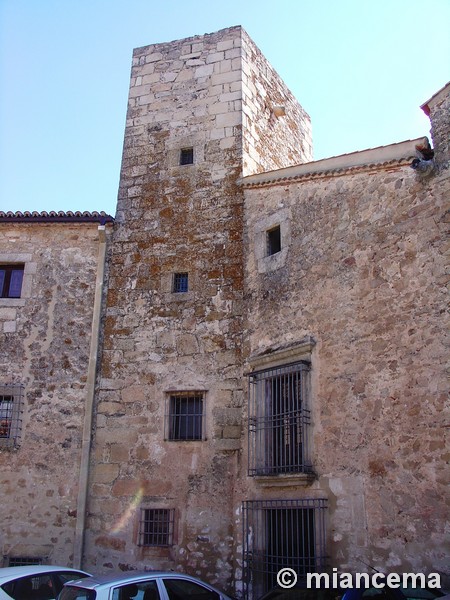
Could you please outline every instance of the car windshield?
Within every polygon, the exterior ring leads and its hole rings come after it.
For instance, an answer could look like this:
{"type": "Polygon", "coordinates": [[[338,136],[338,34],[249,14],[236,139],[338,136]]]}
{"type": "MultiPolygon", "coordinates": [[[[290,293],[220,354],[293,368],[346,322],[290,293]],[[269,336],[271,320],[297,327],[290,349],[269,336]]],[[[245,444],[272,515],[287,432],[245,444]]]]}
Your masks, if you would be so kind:
{"type": "Polygon", "coordinates": [[[93,590],[89,590],[77,587],[78,586],[65,586],[58,597],[58,600],[95,600],[96,596],[96,592],[93,590]]]}

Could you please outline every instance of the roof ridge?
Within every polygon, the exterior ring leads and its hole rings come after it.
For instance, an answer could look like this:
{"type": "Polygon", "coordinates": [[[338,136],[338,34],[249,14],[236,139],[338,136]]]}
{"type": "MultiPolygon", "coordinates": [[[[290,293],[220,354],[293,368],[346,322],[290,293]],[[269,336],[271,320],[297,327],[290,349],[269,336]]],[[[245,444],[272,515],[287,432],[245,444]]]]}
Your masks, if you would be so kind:
{"type": "Polygon", "coordinates": [[[0,222],[88,222],[98,222],[102,224],[114,222],[114,217],[103,211],[55,211],[0,211],[0,222]]]}

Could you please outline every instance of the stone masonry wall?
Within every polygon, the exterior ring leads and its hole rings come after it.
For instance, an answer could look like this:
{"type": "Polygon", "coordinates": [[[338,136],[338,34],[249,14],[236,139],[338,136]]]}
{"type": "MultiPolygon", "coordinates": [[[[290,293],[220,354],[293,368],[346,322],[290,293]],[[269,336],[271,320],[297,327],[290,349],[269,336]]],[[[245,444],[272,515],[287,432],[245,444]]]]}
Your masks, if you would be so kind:
{"type": "Polygon", "coordinates": [[[241,386],[242,194],[235,182],[241,171],[242,152],[240,146],[240,27],[217,34],[137,49],[134,54],[117,215],[118,219],[110,261],[110,272],[92,473],[85,564],[100,571],[112,568],[178,568],[225,584],[229,581],[232,542],[229,496],[235,471],[235,450],[240,447],[242,390],[241,386]],[[170,391],[198,391],[205,395],[206,439],[202,441],[165,441],[165,414],[170,391]],[[139,546],[140,508],[175,508],[176,527],[173,546],[166,548],[139,546]],[[186,293],[172,293],[173,273],[188,273],[189,288],[186,293]],[[194,164],[179,166],[180,149],[193,147],[194,164]]]}
{"type": "Polygon", "coordinates": [[[432,125],[431,132],[432,139],[438,165],[443,169],[444,165],[448,169],[450,158],[450,96],[449,92],[450,86],[450,82],[441,91],[437,93],[429,103],[430,107],[430,117],[432,125]]]}
{"type": "Polygon", "coordinates": [[[242,87],[243,141],[244,157],[243,172],[245,176],[311,161],[313,156],[310,118],[270,64],[247,34],[243,31],[242,64],[242,87]],[[281,115],[276,113],[281,109],[281,115]]]}
{"type": "Polygon", "coordinates": [[[20,262],[26,265],[21,299],[0,298],[0,384],[22,384],[24,388],[24,408],[20,448],[14,450],[0,447],[0,488],[2,512],[1,554],[8,557],[38,557],[49,563],[71,565],[76,521],[81,438],[86,397],[86,382],[97,265],[98,245],[97,224],[22,224],[0,223],[0,259],[2,263],[20,262]]]}
{"type": "Polygon", "coordinates": [[[445,209],[449,183],[443,176],[423,180],[408,166],[387,165],[356,172],[338,172],[245,190],[246,254],[245,276],[248,301],[249,355],[253,355],[310,337],[317,343],[312,355],[313,382],[312,401],[314,468],[319,478],[309,487],[262,489],[255,481],[242,480],[246,497],[328,497],[328,549],[331,565],[346,571],[364,571],[363,561],[383,570],[448,573],[446,482],[446,425],[448,418],[446,399],[445,357],[446,303],[444,256],[445,209]],[[284,223],[286,234],[281,254],[262,258],[257,246],[258,237],[272,221],[284,223]]]}
{"type": "MultiPolygon", "coordinates": [[[[110,262],[110,272],[91,484],[89,528],[84,564],[98,571],[113,568],[177,568],[228,587],[233,577],[236,554],[234,531],[234,488],[242,440],[243,192],[237,183],[249,158],[243,148],[243,102],[247,120],[257,124],[257,114],[266,84],[275,99],[284,99],[286,92],[273,74],[257,83],[248,58],[252,46],[239,26],[213,34],[137,49],[134,53],[115,235],[110,262]],[[170,392],[196,391],[205,394],[206,440],[179,442],[165,440],[165,415],[170,392]],[[173,547],[163,548],[139,546],[139,520],[141,508],[175,508],[176,529],[173,547]],[[190,289],[185,293],[172,293],[173,274],[188,273],[190,289]],[[180,149],[193,148],[193,165],[179,165],[180,149]],[[250,74],[253,84],[243,85],[244,72],[250,74]]],[[[302,145],[306,116],[282,138],[283,126],[269,123],[248,129],[256,169],[281,161],[284,165],[308,154],[292,150],[302,145]],[[271,139],[270,150],[263,155],[260,144],[271,139]],[[267,154],[278,158],[269,164],[267,154]]]]}

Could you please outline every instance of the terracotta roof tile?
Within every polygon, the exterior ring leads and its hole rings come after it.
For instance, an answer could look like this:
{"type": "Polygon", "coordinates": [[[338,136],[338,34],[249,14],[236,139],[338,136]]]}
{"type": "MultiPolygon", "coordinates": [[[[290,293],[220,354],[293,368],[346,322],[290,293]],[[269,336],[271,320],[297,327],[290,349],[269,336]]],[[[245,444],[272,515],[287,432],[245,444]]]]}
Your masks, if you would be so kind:
{"type": "Polygon", "coordinates": [[[44,211],[40,212],[36,211],[26,211],[22,212],[18,211],[0,211],[0,222],[39,222],[52,223],[97,222],[101,224],[114,223],[114,218],[103,211],[99,212],[95,211],[91,212],[87,211],[44,211]]]}

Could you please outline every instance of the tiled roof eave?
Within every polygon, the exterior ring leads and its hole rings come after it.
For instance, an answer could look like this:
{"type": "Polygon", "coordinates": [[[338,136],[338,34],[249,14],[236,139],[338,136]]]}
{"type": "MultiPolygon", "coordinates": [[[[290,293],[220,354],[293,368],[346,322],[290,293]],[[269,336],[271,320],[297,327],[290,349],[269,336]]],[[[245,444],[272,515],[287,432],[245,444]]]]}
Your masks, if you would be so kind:
{"type": "Polygon", "coordinates": [[[0,222],[7,223],[15,222],[16,223],[85,223],[89,222],[94,223],[98,223],[102,225],[114,222],[114,218],[110,215],[102,211],[100,212],[95,211],[91,212],[87,211],[82,212],[80,211],[44,211],[40,212],[36,211],[14,211],[0,211],[0,222]]]}
{"type": "Polygon", "coordinates": [[[248,182],[242,180],[243,189],[256,188],[273,186],[283,184],[290,184],[308,180],[328,178],[342,176],[355,173],[369,172],[378,171],[382,169],[394,169],[410,165],[412,160],[416,157],[412,156],[405,158],[392,160],[379,163],[373,163],[361,165],[356,165],[334,169],[329,169],[321,171],[313,171],[290,176],[277,177],[274,172],[274,177],[268,177],[268,179],[256,182],[248,182]]]}

